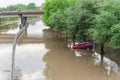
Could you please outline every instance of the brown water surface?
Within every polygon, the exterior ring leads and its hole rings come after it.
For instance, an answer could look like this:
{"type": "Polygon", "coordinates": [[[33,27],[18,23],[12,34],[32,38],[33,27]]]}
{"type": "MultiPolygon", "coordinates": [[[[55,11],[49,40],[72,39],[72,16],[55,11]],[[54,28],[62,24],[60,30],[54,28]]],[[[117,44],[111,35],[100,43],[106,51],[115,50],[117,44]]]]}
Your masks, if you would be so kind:
{"type": "MultiPolygon", "coordinates": [[[[44,25],[41,21],[37,21],[34,25],[30,24],[28,29],[27,30],[28,34],[23,37],[22,37],[18,43],[16,48],[15,63],[16,68],[15,69],[15,73],[17,77],[18,80],[120,80],[120,70],[119,65],[118,65],[113,61],[107,58],[104,58],[104,61],[102,65],[100,62],[100,55],[96,52],[89,51],[83,50],[74,50],[68,47],[67,46],[67,45],[63,38],[57,37],[60,35],[59,34],[53,31],[44,25]]],[[[14,29],[6,32],[2,32],[1,30],[0,39],[0,80],[8,80],[10,79],[11,67],[12,46],[12,41],[8,41],[11,40],[13,40],[14,35],[18,30],[19,29],[14,29]],[[4,41],[5,39],[6,41],[5,43],[4,41]],[[3,42],[2,41],[3,38],[3,42]]]]}

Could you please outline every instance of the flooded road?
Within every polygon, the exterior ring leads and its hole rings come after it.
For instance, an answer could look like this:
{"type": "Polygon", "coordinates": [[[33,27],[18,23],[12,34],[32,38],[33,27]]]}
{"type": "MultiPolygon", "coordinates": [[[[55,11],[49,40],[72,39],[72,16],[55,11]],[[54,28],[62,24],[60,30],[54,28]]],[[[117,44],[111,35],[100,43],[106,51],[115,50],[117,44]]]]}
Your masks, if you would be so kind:
{"type": "MultiPolygon", "coordinates": [[[[80,50],[73,50],[68,47],[67,47],[66,43],[63,38],[58,37],[59,34],[53,31],[47,27],[39,20],[34,23],[29,24],[29,26],[27,30],[27,35],[23,36],[19,41],[16,47],[15,60],[15,76],[17,80],[120,80],[120,70],[119,65],[118,65],[113,61],[107,58],[104,58],[104,61],[102,65],[100,62],[100,56],[98,53],[90,51],[80,50]]],[[[0,38],[0,80],[8,80],[10,79],[11,71],[11,66],[12,48],[13,44],[12,43],[13,38],[18,31],[20,29],[16,28],[11,28],[13,29],[5,30],[0,30],[1,31],[0,38]],[[5,39],[7,39],[6,41],[5,43],[5,39]],[[11,35],[11,37],[8,36],[11,35]]]]}

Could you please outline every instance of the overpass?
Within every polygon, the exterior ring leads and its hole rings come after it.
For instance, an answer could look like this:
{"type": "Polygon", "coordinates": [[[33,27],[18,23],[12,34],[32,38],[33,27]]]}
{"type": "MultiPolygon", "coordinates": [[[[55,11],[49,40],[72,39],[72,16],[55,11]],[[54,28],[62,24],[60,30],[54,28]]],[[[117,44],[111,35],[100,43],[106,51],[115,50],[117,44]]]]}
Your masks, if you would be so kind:
{"type": "Polygon", "coordinates": [[[44,12],[42,11],[10,11],[8,12],[0,12],[0,17],[19,17],[23,16],[23,17],[36,16],[40,16],[44,14],[44,12]]]}
{"type": "Polygon", "coordinates": [[[0,12],[0,17],[20,17],[21,19],[20,29],[23,27],[28,26],[27,19],[27,17],[32,16],[40,16],[44,14],[44,12],[42,11],[10,11],[8,12],[0,12]]]}

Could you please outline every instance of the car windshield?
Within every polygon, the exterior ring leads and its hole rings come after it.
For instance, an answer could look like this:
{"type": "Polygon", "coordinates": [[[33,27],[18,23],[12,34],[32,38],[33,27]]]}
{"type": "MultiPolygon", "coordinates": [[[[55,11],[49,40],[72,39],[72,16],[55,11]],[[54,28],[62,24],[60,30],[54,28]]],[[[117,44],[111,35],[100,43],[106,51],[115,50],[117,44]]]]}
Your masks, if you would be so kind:
{"type": "Polygon", "coordinates": [[[80,43],[77,45],[89,44],[89,42],[82,42],[84,43],[80,43]]]}

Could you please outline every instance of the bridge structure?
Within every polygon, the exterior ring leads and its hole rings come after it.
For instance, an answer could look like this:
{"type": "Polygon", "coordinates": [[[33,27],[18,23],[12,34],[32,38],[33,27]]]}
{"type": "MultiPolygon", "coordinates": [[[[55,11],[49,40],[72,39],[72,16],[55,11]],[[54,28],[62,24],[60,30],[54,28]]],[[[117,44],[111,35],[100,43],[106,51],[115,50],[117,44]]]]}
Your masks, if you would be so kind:
{"type": "Polygon", "coordinates": [[[42,11],[12,11],[8,12],[0,12],[0,17],[20,17],[21,18],[21,22],[20,29],[24,26],[28,26],[27,21],[27,17],[32,16],[40,16],[44,14],[44,12],[42,11]]]}

